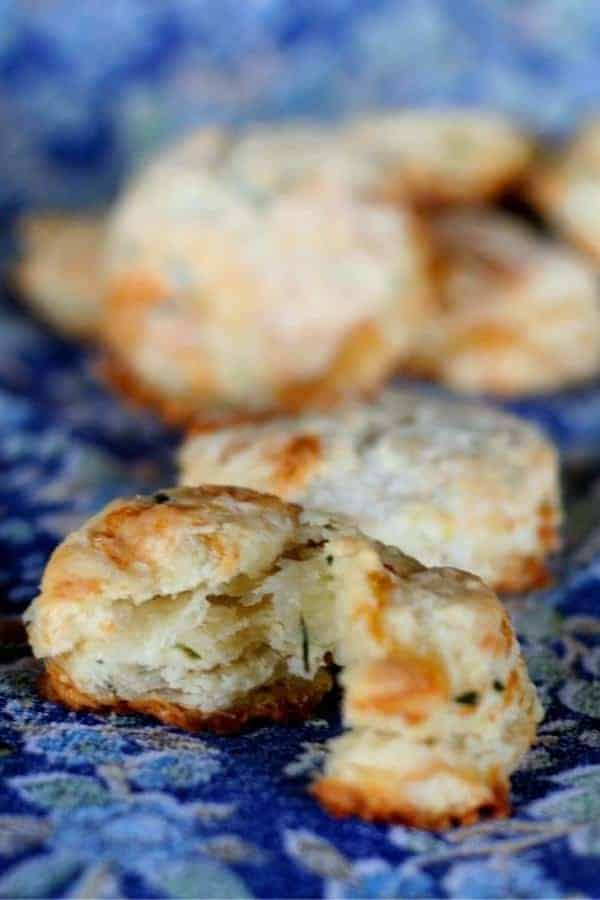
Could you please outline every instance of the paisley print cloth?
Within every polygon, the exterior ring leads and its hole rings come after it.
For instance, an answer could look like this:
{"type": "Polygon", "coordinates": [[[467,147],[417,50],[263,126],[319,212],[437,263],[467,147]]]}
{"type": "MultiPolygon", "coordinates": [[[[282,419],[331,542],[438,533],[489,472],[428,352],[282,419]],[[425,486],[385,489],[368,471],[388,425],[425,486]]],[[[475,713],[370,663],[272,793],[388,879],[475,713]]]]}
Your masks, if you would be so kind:
{"type": "MultiPolygon", "coordinates": [[[[597,897],[600,880],[600,517],[593,475],[600,472],[600,390],[589,384],[557,396],[512,403],[518,412],[538,421],[559,442],[567,461],[568,547],[556,566],[556,584],[544,592],[509,602],[547,713],[537,742],[514,779],[515,818],[437,835],[330,818],[306,795],[305,781],[322,762],[324,741],[339,728],[334,704],[301,728],[267,727],[233,739],[188,735],[138,717],[76,715],[39,699],[35,690],[37,667],[6,625],[33,597],[45,560],[58,539],[113,496],[154,488],[173,479],[171,456],[177,439],[148,415],[127,410],[94,380],[94,354],[63,343],[26,317],[7,293],[0,298],[0,626],[4,635],[0,653],[0,897],[567,897],[597,897]]],[[[101,203],[109,200],[126,170],[167,135],[200,121],[310,114],[328,116],[402,102],[480,102],[519,116],[540,132],[561,133],[597,102],[600,4],[560,0],[492,1],[398,0],[222,0],[117,0],[113,3],[0,0],[0,215],[4,218],[22,206],[101,203]]]]}

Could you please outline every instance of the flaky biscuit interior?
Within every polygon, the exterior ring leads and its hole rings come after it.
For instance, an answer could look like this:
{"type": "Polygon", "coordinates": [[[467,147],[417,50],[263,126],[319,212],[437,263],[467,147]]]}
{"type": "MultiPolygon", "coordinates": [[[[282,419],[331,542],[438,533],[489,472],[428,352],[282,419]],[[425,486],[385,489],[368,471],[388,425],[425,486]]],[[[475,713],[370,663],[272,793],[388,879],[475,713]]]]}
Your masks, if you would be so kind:
{"type": "Polygon", "coordinates": [[[540,709],[506,612],[491,590],[474,576],[452,569],[428,569],[396,549],[368,539],[345,519],[288,504],[274,497],[239,488],[206,486],[168,490],[150,497],[116,502],[59,546],[46,569],[41,593],[26,613],[33,653],[46,661],[46,694],[76,708],[134,709],[186,727],[231,730],[255,717],[284,720],[306,715],[331,684],[325,674],[332,661],[342,666],[344,736],[333,740],[324,776],[313,786],[322,803],[334,813],[409,822],[433,828],[478,817],[482,810],[498,816],[508,809],[508,777],[532,741],[540,709]]]}
{"type": "Polygon", "coordinates": [[[243,490],[197,491],[169,492],[169,501],[137,498],[127,503],[117,503],[58,548],[46,573],[41,594],[29,612],[31,642],[36,655],[53,659],[82,691],[105,701],[153,696],[210,713],[230,706],[253,687],[291,675],[312,680],[333,644],[332,624],[326,613],[332,602],[326,561],[318,554],[309,566],[293,556],[310,538],[310,529],[300,530],[297,510],[272,498],[249,503],[243,490]],[[306,628],[313,635],[309,647],[304,646],[306,628]]]}

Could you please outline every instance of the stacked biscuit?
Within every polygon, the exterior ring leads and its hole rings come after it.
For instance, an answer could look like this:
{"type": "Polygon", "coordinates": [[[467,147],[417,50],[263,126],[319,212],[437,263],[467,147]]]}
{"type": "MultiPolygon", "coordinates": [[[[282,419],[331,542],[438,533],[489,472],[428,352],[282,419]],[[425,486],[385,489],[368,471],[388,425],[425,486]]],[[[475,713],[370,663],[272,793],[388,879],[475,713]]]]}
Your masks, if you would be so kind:
{"type": "Polygon", "coordinates": [[[570,184],[582,156],[592,156],[593,130],[557,161],[538,166],[534,142],[500,116],[455,112],[401,112],[328,127],[311,124],[254,127],[240,134],[207,128],[174,144],[136,175],[105,219],[35,218],[22,224],[25,252],[16,277],[31,302],[68,333],[94,338],[102,348],[105,370],[120,391],[188,430],[179,457],[181,487],[113,504],[65,540],[48,563],[40,595],[26,614],[32,647],[45,662],[44,692],[74,708],[135,710],[190,729],[233,731],[259,720],[302,721],[333,686],[334,668],[341,667],[344,734],[335,740],[313,793],[329,811],[436,828],[508,811],[508,778],[534,739],[540,709],[506,613],[493,591],[530,590],[547,582],[549,555],[558,548],[561,510],[557,452],[535,428],[484,405],[437,395],[422,387],[379,389],[393,372],[417,373],[470,393],[509,394],[553,389],[596,374],[600,366],[600,319],[593,257],[500,207],[502,198],[518,189],[589,254],[591,245],[570,184]]]}
{"type": "Polygon", "coordinates": [[[428,566],[455,566],[474,573],[498,590],[515,591],[531,588],[546,581],[546,557],[557,547],[560,510],[557,455],[551,446],[534,427],[480,404],[430,396],[413,387],[386,390],[377,401],[347,403],[329,412],[307,413],[293,417],[274,417],[265,423],[223,423],[218,427],[203,426],[191,431],[180,452],[181,483],[188,485],[208,483],[242,485],[311,507],[327,509],[353,518],[369,536],[399,547],[428,566]]]}

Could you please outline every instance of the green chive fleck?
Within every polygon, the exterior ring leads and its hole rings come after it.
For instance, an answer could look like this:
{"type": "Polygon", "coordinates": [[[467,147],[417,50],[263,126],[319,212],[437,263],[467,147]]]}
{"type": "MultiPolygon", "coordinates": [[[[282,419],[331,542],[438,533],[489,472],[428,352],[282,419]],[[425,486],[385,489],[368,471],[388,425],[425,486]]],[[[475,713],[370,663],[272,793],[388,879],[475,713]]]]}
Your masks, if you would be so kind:
{"type": "Polygon", "coordinates": [[[196,653],[193,649],[185,645],[181,644],[174,645],[183,652],[190,658],[195,659],[199,659],[201,658],[200,654],[196,653]]]}
{"type": "Polygon", "coordinates": [[[328,555],[327,557],[326,555],[326,561],[328,565],[332,565],[333,563],[333,557],[332,555],[328,555]]]}
{"type": "Polygon", "coordinates": [[[455,697],[454,701],[461,704],[468,705],[472,706],[477,704],[479,699],[479,694],[475,691],[467,691],[455,697]]]}
{"type": "Polygon", "coordinates": [[[308,673],[310,669],[309,662],[309,640],[307,627],[303,616],[301,614],[300,619],[300,624],[302,632],[302,646],[304,670],[308,673]]]}

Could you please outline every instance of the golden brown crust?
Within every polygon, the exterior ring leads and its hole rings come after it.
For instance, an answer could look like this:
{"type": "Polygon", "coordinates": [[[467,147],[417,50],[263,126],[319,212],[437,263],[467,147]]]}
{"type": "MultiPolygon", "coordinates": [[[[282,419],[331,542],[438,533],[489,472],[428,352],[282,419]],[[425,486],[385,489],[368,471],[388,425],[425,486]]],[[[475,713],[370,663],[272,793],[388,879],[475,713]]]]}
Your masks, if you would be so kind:
{"type": "Polygon", "coordinates": [[[402,718],[409,726],[423,722],[438,708],[447,703],[449,696],[449,683],[447,673],[441,660],[432,655],[417,654],[410,646],[395,646],[393,655],[371,662],[361,670],[362,682],[355,690],[347,705],[352,713],[383,715],[392,718],[402,718]]]}
{"type": "Polygon", "coordinates": [[[407,804],[396,805],[390,795],[389,787],[384,782],[378,783],[372,780],[358,787],[332,777],[323,777],[311,787],[311,792],[325,809],[332,815],[338,817],[356,816],[367,821],[378,821],[435,831],[439,831],[462,825],[470,825],[482,819],[495,819],[507,817],[511,813],[507,781],[498,780],[489,786],[489,800],[467,808],[446,809],[443,814],[436,814],[419,809],[407,804]]]}
{"type": "Polygon", "coordinates": [[[548,502],[543,502],[539,507],[537,512],[538,520],[538,535],[544,549],[549,553],[559,548],[561,543],[559,529],[559,514],[555,506],[548,502]]]}
{"type": "Polygon", "coordinates": [[[368,602],[358,605],[354,613],[356,619],[363,619],[373,640],[379,643],[383,643],[385,639],[385,630],[383,620],[383,614],[390,602],[393,586],[393,582],[387,572],[372,571],[367,575],[372,594],[368,602]]]}
{"type": "Polygon", "coordinates": [[[121,396],[135,406],[152,410],[168,425],[190,428],[194,433],[216,430],[236,424],[257,424],[288,414],[308,409],[326,410],[351,397],[373,398],[396,365],[379,328],[373,323],[365,323],[348,336],[327,372],[314,381],[290,383],[280,389],[276,400],[263,410],[249,411],[241,407],[221,408],[207,395],[205,409],[199,394],[194,401],[184,398],[169,397],[144,383],[112,352],[104,350],[98,366],[99,375],[121,396]],[[357,372],[362,376],[357,384],[357,372]]]}
{"type": "Polygon", "coordinates": [[[332,407],[344,399],[357,394],[368,397],[376,393],[385,380],[395,362],[392,358],[389,344],[381,328],[374,322],[368,320],[356,326],[345,338],[330,366],[322,376],[309,382],[290,384],[279,390],[280,408],[288,412],[299,412],[307,408],[324,409],[332,407]]]}
{"type": "MultiPolygon", "coordinates": [[[[150,559],[145,559],[144,552],[146,541],[153,545],[155,537],[162,536],[166,539],[183,520],[189,520],[191,512],[189,502],[193,501],[197,505],[192,513],[193,521],[197,524],[210,522],[210,514],[202,505],[226,496],[237,503],[250,503],[275,512],[297,516],[301,509],[296,504],[290,504],[271,494],[262,494],[248,488],[234,486],[209,484],[196,486],[185,491],[183,501],[181,491],[161,492],[165,501],[157,504],[154,496],[138,497],[128,501],[122,501],[107,510],[100,521],[89,527],[88,538],[92,546],[101,550],[115,566],[126,569],[137,561],[151,562],[154,557],[154,551],[150,559]]],[[[223,559],[236,554],[236,548],[228,545],[216,534],[206,534],[199,538],[209,545],[215,557],[223,559]]]]}
{"type": "Polygon", "coordinates": [[[125,348],[137,342],[146,316],[151,309],[164,301],[169,293],[168,287],[158,278],[138,273],[130,273],[117,279],[105,296],[105,315],[104,322],[106,333],[111,341],[118,346],[125,348]]]}
{"type": "Polygon", "coordinates": [[[156,718],[165,724],[172,725],[191,732],[206,731],[222,734],[235,734],[258,722],[270,721],[288,725],[301,723],[308,719],[324,697],[332,689],[333,680],[329,671],[323,667],[319,669],[314,679],[310,681],[294,676],[288,676],[277,681],[254,689],[226,710],[208,713],[150,696],[132,700],[104,699],[82,692],[56,662],[47,662],[45,672],[41,677],[39,685],[41,693],[49,700],[59,702],[76,711],[85,710],[102,713],[116,712],[121,713],[137,712],[156,718]]]}
{"type": "MultiPolygon", "coordinates": [[[[443,382],[447,358],[460,357],[464,353],[488,353],[508,351],[519,346],[521,338],[517,332],[508,327],[489,322],[475,325],[457,335],[453,339],[449,340],[444,348],[444,356],[436,360],[422,357],[418,352],[400,363],[397,369],[398,373],[431,382],[443,382]]],[[[507,384],[504,388],[496,376],[486,385],[482,383],[480,391],[499,394],[514,393],[507,384]]]]}
{"type": "Polygon", "coordinates": [[[552,582],[552,573],[548,566],[543,560],[530,556],[525,556],[512,560],[510,568],[507,568],[503,576],[494,585],[494,589],[499,593],[514,593],[546,587],[552,582]]]}
{"type": "MultiPolygon", "coordinates": [[[[142,383],[114,354],[104,350],[97,367],[98,373],[109,386],[122,398],[135,407],[149,409],[161,418],[167,425],[185,427],[193,423],[197,425],[203,421],[201,409],[191,410],[187,403],[165,396],[142,383]]],[[[206,417],[207,424],[215,421],[215,410],[207,410],[206,417]]]]}
{"type": "Polygon", "coordinates": [[[502,620],[500,628],[494,627],[493,630],[484,633],[478,642],[479,648],[492,657],[499,658],[505,657],[509,653],[514,637],[511,625],[507,617],[502,620]]]}
{"type": "Polygon", "coordinates": [[[500,593],[511,593],[542,588],[548,586],[552,581],[552,574],[545,557],[560,547],[560,536],[558,516],[557,510],[548,503],[542,503],[537,511],[538,523],[538,534],[541,546],[540,556],[531,556],[515,557],[498,582],[494,584],[495,590],[500,593]]]}
{"type": "MultiPolygon", "coordinates": [[[[195,525],[210,524],[211,514],[208,508],[212,500],[227,497],[239,504],[248,503],[281,515],[297,518],[301,507],[286,502],[271,494],[263,494],[247,488],[223,485],[200,485],[182,492],[176,489],[162,493],[163,499],[157,504],[154,496],[136,498],[119,502],[108,509],[100,520],[89,525],[87,536],[91,546],[102,553],[115,567],[127,571],[139,563],[149,566],[156,565],[156,538],[163,539],[167,548],[170,535],[176,534],[182,523],[193,521],[195,525]],[[196,505],[190,508],[190,501],[196,505]]],[[[235,542],[226,542],[219,534],[206,532],[197,536],[215,559],[236,562],[239,550],[235,542]]],[[[60,594],[68,598],[75,592],[80,596],[98,591],[98,583],[85,578],[85,583],[70,576],[55,583],[55,592],[60,584],[60,594]]]]}
{"type": "Polygon", "coordinates": [[[208,434],[231,428],[264,424],[285,416],[285,410],[274,410],[259,411],[254,412],[250,410],[241,410],[208,418],[194,419],[190,424],[187,432],[188,436],[199,434],[208,434]]]}
{"type": "Polygon", "coordinates": [[[274,466],[273,474],[276,484],[286,490],[293,486],[297,488],[306,483],[311,473],[324,455],[320,437],[309,433],[291,436],[283,445],[270,455],[270,459],[274,466]]]}
{"type": "Polygon", "coordinates": [[[455,178],[451,186],[446,179],[436,177],[427,166],[415,163],[411,168],[404,163],[396,172],[391,166],[391,171],[372,192],[374,199],[392,204],[409,203],[415,213],[427,215],[452,207],[479,205],[486,204],[499,198],[511,191],[525,179],[532,166],[532,158],[533,152],[531,147],[522,158],[515,160],[513,165],[502,169],[495,173],[488,173],[486,180],[479,180],[476,185],[471,182],[461,185],[460,180],[455,178]]]}
{"type": "MultiPolygon", "coordinates": [[[[138,270],[114,277],[104,299],[104,313],[102,334],[107,345],[119,359],[125,360],[139,343],[144,342],[149,320],[155,311],[164,306],[173,290],[163,278],[138,270]]],[[[173,405],[173,416],[179,416],[179,408],[184,416],[189,416],[197,406],[218,407],[220,386],[205,356],[196,349],[187,349],[181,342],[178,346],[178,358],[185,371],[191,364],[194,373],[191,385],[193,396],[180,396],[154,389],[132,372],[130,377],[141,385],[139,396],[142,401],[147,395],[150,406],[154,406],[153,394],[162,409],[162,404],[173,405]]],[[[198,325],[193,312],[181,313],[181,332],[198,329],[198,325]]],[[[168,365],[168,360],[161,360],[161,365],[168,365]]]]}
{"type": "Polygon", "coordinates": [[[478,185],[476,192],[470,186],[461,191],[457,188],[451,190],[440,181],[436,184],[424,175],[418,185],[415,181],[411,184],[405,172],[401,172],[393,178],[389,178],[375,195],[380,199],[394,204],[409,201],[414,203],[416,211],[428,213],[438,211],[449,206],[456,206],[488,203],[508,192],[522,176],[521,167],[512,170],[498,173],[495,177],[490,176],[487,183],[478,185]]]}

